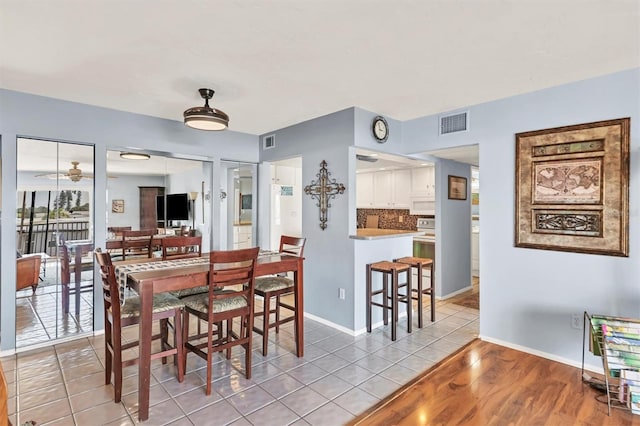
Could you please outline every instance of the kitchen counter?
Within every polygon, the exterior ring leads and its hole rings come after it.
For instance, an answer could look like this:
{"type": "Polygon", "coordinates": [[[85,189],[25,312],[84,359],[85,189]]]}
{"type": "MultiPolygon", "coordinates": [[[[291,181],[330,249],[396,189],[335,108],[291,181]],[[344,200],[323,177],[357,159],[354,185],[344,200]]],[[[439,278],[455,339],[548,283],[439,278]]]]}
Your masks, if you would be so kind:
{"type": "Polygon", "coordinates": [[[409,237],[424,235],[424,232],[420,232],[413,230],[382,229],[374,228],[359,228],[356,235],[350,235],[350,239],[365,240],[373,240],[389,238],[404,237],[409,237]]]}

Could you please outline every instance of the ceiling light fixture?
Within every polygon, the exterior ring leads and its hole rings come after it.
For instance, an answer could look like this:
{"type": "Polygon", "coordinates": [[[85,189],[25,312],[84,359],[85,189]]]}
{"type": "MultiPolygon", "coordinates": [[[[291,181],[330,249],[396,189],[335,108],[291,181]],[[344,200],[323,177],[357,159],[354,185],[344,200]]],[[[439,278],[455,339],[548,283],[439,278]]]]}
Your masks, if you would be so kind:
{"type": "Polygon", "coordinates": [[[224,130],[228,127],[229,117],[227,114],[222,111],[209,106],[209,101],[213,96],[215,92],[211,89],[201,88],[199,92],[202,98],[205,99],[205,105],[202,107],[196,107],[190,108],[184,111],[184,124],[195,129],[211,131],[217,131],[224,130]]]}
{"type": "Polygon", "coordinates": [[[127,152],[121,152],[120,155],[121,158],[131,160],[146,160],[150,159],[150,155],[148,154],[143,153],[127,152]]]}

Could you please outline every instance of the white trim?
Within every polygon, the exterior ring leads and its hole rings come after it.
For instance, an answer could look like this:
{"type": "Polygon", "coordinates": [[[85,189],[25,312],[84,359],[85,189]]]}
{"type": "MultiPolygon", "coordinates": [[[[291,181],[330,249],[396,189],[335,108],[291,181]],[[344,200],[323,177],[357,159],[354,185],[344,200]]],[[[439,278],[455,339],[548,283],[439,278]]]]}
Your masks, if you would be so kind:
{"type": "Polygon", "coordinates": [[[332,322],[325,319],[306,312],[305,311],[304,316],[305,317],[322,324],[338,330],[344,333],[348,334],[352,336],[358,335],[352,330],[345,327],[332,322]]]}
{"type": "Polygon", "coordinates": [[[467,287],[465,287],[452,293],[450,293],[444,296],[437,296],[436,299],[439,300],[445,300],[467,291],[473,289],[473,286],[471,285],[467,287]]]}
{"type": "MultiPolygon", "coordinates": [[[[545,352],[540,351],[523,346],[481,335],[479,335],[479,338],[484,341],[506,347],[526,353],[534,355],[557,362],[581,369],[582,365],[581,363],[573,360],[558,356],[545,352]]],[[[584,364],[584,369],[587,371],[604,374],[603,366],[597,366],[588,364],[584,364]]]]}

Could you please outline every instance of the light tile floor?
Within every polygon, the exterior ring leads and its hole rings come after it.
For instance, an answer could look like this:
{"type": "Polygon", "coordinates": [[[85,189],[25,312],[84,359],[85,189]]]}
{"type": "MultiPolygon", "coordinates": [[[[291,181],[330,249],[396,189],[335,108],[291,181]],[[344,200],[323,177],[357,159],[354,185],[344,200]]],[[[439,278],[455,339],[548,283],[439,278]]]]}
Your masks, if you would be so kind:
{"type": "MultiPolygon", "coordinates": [[[[445,302],[438,302],[436,308],[436,323],[429,322],[429,309],[425,308],[425,328],[419,329],[414,314],[414,330],[410,335],[406,331],[406,321],[399,324],[397,342],[391,342],[389,326],[378,328],[371,333],[353,337],[314,321],[305,318],[305,357],[299,359],[293,355],[295,348],[292,323],[282,328],[279,335],[271,334],[268,356],[264,357],[260,353],[261,336],[254,335],[253,372],[251,381],[244,378],[244,352],[236,347],[230,361],[221,356],[216,357],[213,367],[213,393],[207,397],[204,392],[206,369],[204,361],[192,354],[188,355],[188,365],[184,383],[177,383],[173,364],[162,365],[159,360],[152,362],[150,417],[144,424],[199,425],[335,425],[344,424],[376,403],[440,360],[476,337],[478,333],[478,311],[445,302]]],[[[15,426],[34,419],[39,425],[131,425],[137,423],[137,366],[126,367],[122,403],[113,403],[113,386],[104,386],[104,337],[98,336],[78,340],[1,359],[8,384],[10,420],[15,426]]],[[[125,332],[125,338],[135,338],[137,330],[134,326],[125,332]]]]}

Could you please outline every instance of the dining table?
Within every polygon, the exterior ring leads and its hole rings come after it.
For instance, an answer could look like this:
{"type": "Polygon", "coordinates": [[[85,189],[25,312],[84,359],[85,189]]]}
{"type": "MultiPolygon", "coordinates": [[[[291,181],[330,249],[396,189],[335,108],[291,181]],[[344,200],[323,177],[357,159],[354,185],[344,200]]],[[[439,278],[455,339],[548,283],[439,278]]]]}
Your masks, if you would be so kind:
{"type": "MultiPolygon", "coordinates": [[[[203,253],[202,257],[189,259],[162,261],[142,261],[138,259],[114,262],[116,276],[121,286],[125,285],[137,293],[140,298],[139,354],[138,421],[147,421],[149,414],[149,403],[151,363],[153,294],[172,291],[207,285],[210,265],[208,253],[203,253]]],[[[299,357],[304,357],[303,292],[303,268],[304,258],[292,255],[269,252],[259,255],[255,269],[255,277],[292,272],[294,281],[294,295],[296,306],[294,324],[297,345],[295,354],[299,357]]]]}
{"type": "MultiPolygon", "coordinates": [[[[74,272],[75,300],[75,312],[78,316],[80,312],[80,304],[81,298],[80,296],[82,284],[82,274],[83,270],[89,270],[93,269],[93,257],[84,257],[88,254],[91,254],[94,247],[93,240],[69,240],[64,242],[70,257],[73,256],[74,260],[73,267],[74,272]]],[[[70,283],[67,283],[67,287],[63,289],[64,294],[62,302],[63,306],[63,310],[65,314],[69,312],[69,287],[70,283]]],[[[70,259],[67,259],[70,267],[70,259]]]]}

